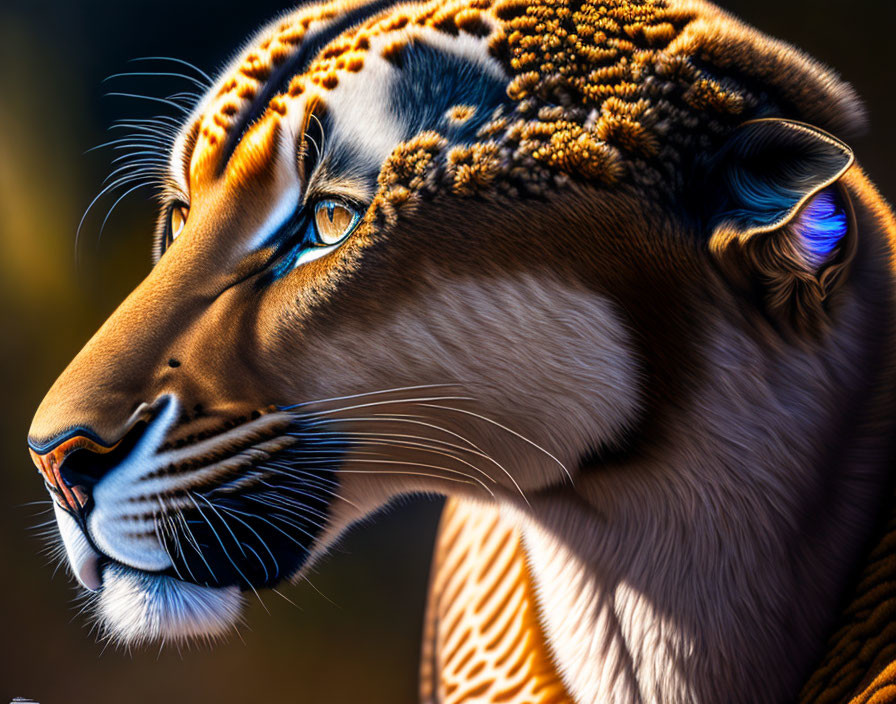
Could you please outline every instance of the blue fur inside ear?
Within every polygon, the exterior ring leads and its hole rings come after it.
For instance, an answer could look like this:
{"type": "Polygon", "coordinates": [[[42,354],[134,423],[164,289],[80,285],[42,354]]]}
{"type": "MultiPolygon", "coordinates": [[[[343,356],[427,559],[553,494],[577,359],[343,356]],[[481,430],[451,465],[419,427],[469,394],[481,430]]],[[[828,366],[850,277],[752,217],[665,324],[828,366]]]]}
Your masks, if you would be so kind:
{"type": "MultiPolygon", "coordinates": [[[[729,191],[733,196],[733,207],[722,213],[721,219],[733,221],[743,228],[766,227],[783,220],[801,197],[800,192],[783,187],[768,179],[761,179],[746,171],[735,171],[729,175],[729,191]]],[[[799,239],[798,246],[808,265],[817,268],[824,264],[847,233],[849,227],[847,214],[842,200],[836,188],[830,187],[819,192],[807,203],[791,226],[799,239]]]]}
{"type": "Polygon", "coordinates": [[[784,218],[800,198],[799,193],[778,187],[766,179],[762,179],[744,170],[729,173],[729,187],[734,199],[733,207],[724,214],[723,218],[737,221],[741,226],[747,228],[767,226],[784,218]]]}
{"type": "Polygon", "coordinates": [[[848,220],[846,212],[839,197],[833,189],[825,189],[812,198],[804,208],[798,220],[797,231],[802,241],[804,252],[812,265],[818,266],[825,262],[835,249],[848,231],[848,220]]]}

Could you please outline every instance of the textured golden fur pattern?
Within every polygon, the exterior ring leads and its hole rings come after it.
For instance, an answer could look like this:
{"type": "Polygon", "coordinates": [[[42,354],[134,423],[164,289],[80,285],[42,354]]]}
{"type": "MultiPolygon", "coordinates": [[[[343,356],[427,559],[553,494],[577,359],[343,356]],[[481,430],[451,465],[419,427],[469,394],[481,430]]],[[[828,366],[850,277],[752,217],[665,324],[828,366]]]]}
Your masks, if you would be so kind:
{"type": "Polygon", "coordinates": [[[865,122],[850,88],[819,64],[700,0],[443,0],[363,3],[344,0],[300,7],[262,30],[214,83],[172,144],[153,269],[57,380],[38,410],[28,441],[55,498],[73,571],[97,596],[106,630],[129,643],[221,632],[237,617],[241,590],[273,585],[322,557],[346,529],[398,495],[427,491],[450,497],[434,559],[421,690],[427,702],[774,702],[793,699],[828,645],[829,653],[801,695],[804,702],[885,702],[892,691],[892,529],[872,554],[839,627],[835,621],[890,492],[896,447],[896,310],[893,217],[844,142],[865,122]],[[339,243],[311,244],[306,235],[319,207],[336,203],[353,229],[339,243]]]}
{"type": "Polygon", "coordinates": [[[421,700],[425,703],[501,702],[524,701],[534,704],[561,704],[570,701],[541,630],[537,604],[519,532],[514,525],[489,508],[452,501],[444,509],[433,559],[434,565],[421,668],[421,700]]]}

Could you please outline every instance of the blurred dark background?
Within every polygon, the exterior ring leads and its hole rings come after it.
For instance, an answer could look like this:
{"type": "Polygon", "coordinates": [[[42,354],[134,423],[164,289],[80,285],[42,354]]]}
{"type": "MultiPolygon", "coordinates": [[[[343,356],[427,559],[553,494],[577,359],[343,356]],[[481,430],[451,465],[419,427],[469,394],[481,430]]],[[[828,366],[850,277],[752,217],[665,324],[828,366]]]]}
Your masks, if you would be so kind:
{"type": "MultiPolygon", "coordinates": [[[[312,583],[284,589],[295,606],[273,594],[263,595],[267,609],[253,603],[240,636],[212,649],[198,645],[180,652],[151,650],[128,653],[97,643],[71,600],[75,593],[64,568],[55,573],[42,551],[46,544],[27,528],[52,517],[24,504],[46,499],[23,442],[34,409],[59,372],[118,303],[147,272],[155,205],[147,193],[137,192],[120,204],[98,244],[97,236],[108,201],[84,225],[80,267],[74,267],[74,232],[84,209],[98,191],[114,155],[84,151],[110,138],[106,128],[117,118],[155,114],[155,107],[102,94],[110,90],[162,95],[190,88],[175,81],[133,78],[101,83],[111,73],[139,70],[166,70],[166,66],[127,63],[135,57],[164,55],[186,59],[211,73],[223,65],[257,27],[290,6],[276,1],[190,0],[0,0],[0,380],[6,412],[0,428],[0,456],[4,473],[0,502],[0,622],[4,629],[0,660],[0,701],[23,695],[45,703],[243,702],[402,703],[415,701],[417,660],[429,556],[439,505],[436,501],[410,500],[356,529],[311,578],[312,583]]],[[[720,3],[762,29],[802,47],[837,70],[859,90],[869,108],[871,131],[852,142],[860,162],[886,195],[896,193],[896,101],[890,80],[896,3],[886,0],[730,0],[720,3]]]]}

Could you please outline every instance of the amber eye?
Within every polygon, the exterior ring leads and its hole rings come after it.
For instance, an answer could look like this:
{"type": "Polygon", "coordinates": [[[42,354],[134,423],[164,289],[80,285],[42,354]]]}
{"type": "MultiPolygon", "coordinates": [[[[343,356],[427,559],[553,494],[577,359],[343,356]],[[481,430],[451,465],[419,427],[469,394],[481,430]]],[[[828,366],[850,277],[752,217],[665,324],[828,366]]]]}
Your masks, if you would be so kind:
{"type": "Polygon", "coordinates": [[[189,212],[189,207],[182,205],[177,205],[172,208],[169,217],[169,240],[174,241],[182,231],[186,223],[189,212]]]}
{"type": "Polygon", "coordinates": [[[333,246],[344,240],[357,224],[360,219],[359,214],[346,205],[333,200],[323,200],[316,205],[314,211],[314,217],[317,242],[318,246],[333,246]]]}

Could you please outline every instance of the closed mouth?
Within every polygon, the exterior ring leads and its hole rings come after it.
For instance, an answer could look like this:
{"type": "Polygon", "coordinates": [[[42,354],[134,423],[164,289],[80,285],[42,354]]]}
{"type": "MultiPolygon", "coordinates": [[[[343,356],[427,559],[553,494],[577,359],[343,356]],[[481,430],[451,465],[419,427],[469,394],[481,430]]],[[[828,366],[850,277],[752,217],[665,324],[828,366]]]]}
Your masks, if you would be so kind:
{"type": "Polygon", "coordinates": [[[102,588],[104,575],[110,566],[205,587],[236,587],[243,590],[271,587],[302,569],[327,522],[337,483],[335,469],[345,448],[331,438],[318,443],[295,415],[275,411],[224,430],[191,445],[159,444],[159,449],[146,448],[144,440],[162,420],[159,416],[107,454],[76,450],[66,460],[66,477],[82,478],[104,473],[91,495],[76,511],[53,486],[58,526],[73,570],[82,585],[93,591],[102,588]]]}

